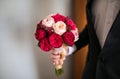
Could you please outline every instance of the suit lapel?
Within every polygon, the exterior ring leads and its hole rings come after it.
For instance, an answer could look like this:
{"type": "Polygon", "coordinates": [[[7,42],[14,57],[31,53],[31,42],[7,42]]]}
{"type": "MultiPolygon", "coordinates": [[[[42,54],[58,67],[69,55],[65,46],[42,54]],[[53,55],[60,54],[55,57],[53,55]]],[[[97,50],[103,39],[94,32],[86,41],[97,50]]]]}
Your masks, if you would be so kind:
{"type": "Polygon", "coordinates": [[[120,9],[116,17],[116,18],[113,23],[109,31],[106,39],[104,44],[103,49],[106,47],[109,40],[109,38],[115,30],[116,29],[118,29],[115,27],[120,27],[119,25],[117,25],[115,24],[120,22],[120,9]]]}
{"type": "MultiPolygon", "coordinates": [[[[92,20],[91,6],[94,0],[87,0],[87,4],[86,9],[87,14],[88,24],[90,24],[89,29],[90,27],[92,37],[95,42],[96,46],[101,50],[104,49],[107,43],[108,40],[109,42],[109,38],[107,37],[109,37],[113,27],[114,27],[114,25],[118,19],[118,16],[120,16],[120,9],[117,16],[110,29],[110,31],[109,31],[105,42],[103,48],[101,48],[99,41],[97,37],[96,32],[94,28],[94,24],[92,20]]],[[[120,19],[119,18],[119,20],[120,20],[120,19]]]]}
{"type": "Polygon", "coordinates": [[[94,24],[92,20],[91,6],[93,2],[93,0],[88,0],[86,8],[87,18],[88,21],[87,21],[89,25],[88,29],[89,28],[90,35],[92,39],[92,40],[94,43],[96,47],[100,52],[101,48],[101,47],[98,39],[94,28],[94,24]]]}

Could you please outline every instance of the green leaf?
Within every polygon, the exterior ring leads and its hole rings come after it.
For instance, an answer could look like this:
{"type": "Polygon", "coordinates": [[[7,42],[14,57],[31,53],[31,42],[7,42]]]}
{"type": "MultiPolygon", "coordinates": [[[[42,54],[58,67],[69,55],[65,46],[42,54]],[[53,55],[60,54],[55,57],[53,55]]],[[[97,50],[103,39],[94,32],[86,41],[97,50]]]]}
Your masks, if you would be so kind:
{"type": "Polygon", "coordinates": [[[38,42],[37,46],[39,47],[40,46],[40,42],[38,42]]]}
{"type": "Polygon", "coordinates": [[[58,77],[64,73],[63,69],[55,69],[56,75],[58,77]]]}

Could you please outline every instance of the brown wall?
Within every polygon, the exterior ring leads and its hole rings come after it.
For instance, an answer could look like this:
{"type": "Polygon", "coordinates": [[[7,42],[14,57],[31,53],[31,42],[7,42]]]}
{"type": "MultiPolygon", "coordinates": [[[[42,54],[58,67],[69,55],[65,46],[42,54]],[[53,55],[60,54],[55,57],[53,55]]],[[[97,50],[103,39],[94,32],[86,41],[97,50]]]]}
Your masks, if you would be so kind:
{"type": "MultiPolygon", "coordinates": [[[[85,8],[86,4],[86,0],[75,0],[73,1],[74,5],[73,10],[73,15],[75,20],[75,24],[76,23],[80,33],[86,24],[86,13],[85,8]]],[[[74,74],[74,79],[81,79],[84,68],[85,62],[86,60],[87,50],[88,52],[87,47],[89,46],[87,46],[83,48],[77,52],[74,56],[74,70],[73,68],[74,74]]]]}

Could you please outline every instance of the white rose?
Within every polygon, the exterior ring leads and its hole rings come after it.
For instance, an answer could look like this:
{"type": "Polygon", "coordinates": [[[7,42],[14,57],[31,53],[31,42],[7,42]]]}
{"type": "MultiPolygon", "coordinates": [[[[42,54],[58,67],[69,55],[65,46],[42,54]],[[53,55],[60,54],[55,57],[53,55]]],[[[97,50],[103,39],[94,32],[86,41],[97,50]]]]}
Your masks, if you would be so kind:
{"type": "Polygon", "coordinates": [[[42,24],[46,26],[47,27],[53,27],[51,26],[55,23],[54,18],[53,18],[50,16],[46,17],[44,20],[43,18],[42,24]]]}
{"type": "Polygon", "coordinates": [[[55,32],[56,33],[60,35],[61,35],[66,32],[66,24],[64,22],[60,21],[59,21],[53,25],[53,28],[55,32]]]}
{"type": "Polygon", "coordinates": [[[78,29],[76,28],[75,30],[71,30],[71,31],[74,35],[75,36],[75,40],[73,41],[77,41],[79,38],[78,29]]]}

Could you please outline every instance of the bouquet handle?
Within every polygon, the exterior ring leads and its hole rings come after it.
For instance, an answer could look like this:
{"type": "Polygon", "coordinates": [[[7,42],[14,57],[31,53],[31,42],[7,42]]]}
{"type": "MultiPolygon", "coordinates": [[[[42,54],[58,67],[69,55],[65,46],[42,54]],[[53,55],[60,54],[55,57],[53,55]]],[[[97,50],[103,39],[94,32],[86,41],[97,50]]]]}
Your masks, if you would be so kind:
{"type": "Polygon", "coordinates": [[[67,45],[63,44],[62,51],[60,53],[60,59],[57,65],[55,65],[56,76],[57,75],[58,76],[62,75],[64,71],[63,70],[63,64],[67,54],[66,49],[67,51],[67,45]]]}

